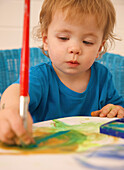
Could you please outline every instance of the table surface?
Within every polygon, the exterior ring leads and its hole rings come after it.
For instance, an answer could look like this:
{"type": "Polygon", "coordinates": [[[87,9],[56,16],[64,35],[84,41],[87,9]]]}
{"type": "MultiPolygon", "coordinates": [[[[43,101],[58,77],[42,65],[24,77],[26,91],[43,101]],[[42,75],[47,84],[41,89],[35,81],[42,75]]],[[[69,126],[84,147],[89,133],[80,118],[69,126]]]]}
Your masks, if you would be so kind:
{"type": "MultiPolygon", "coordinates": [[[[101,169],[99,170],[106,169],[110,169],[112,170],[117,169],[119,170],[124,169],[124,139],[118,138],[110,137],[107,135],[105,136],[108,136],[108,140],[106,140],[100,145],[102,146],[96,146],[81,152],[70,153],[64,154],[60,153],[56,154],[49,153],[51,154],[34,154],[24,155],[22,154],[18,155],[14,155],[10,154],[4,155],[4,150],[0,149],[0,170],[23,170],[21,169],[39,170],[43,169],[44,170],[52,170],[50,169],[58,170],[56,169],[63,170],[68,170],[97,169],[101,169]],[[114,143],[113,145],[113,141],[114,139],[114,143]]],[[[68,118],[63,118],[58,120],[72,126],[83,124],[90,122],[102,122],[104,123],[114,119],[103,118],[89,117],[70,117],[68,118]]],[[[34,124],[33,126],[36,127],[50,127],[53,122],[52,120],[50,121],[46,121],[39,123],[34,124]]],[[[92,128],[90,126],[91,130],[92,132],[92,128]]]]}

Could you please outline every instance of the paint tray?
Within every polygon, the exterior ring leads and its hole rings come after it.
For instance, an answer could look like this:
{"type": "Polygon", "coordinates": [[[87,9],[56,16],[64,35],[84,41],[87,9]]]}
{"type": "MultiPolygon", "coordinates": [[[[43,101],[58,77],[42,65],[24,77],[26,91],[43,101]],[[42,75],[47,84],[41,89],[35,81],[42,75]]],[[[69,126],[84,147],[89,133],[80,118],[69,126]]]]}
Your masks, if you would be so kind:
{"type": "Polygon", "coordinates": [[[117,137],[124,138],[124,118],[120,119],[118,119],[107,123],[100,126],[100,133],[101,133],[117,137]]]}

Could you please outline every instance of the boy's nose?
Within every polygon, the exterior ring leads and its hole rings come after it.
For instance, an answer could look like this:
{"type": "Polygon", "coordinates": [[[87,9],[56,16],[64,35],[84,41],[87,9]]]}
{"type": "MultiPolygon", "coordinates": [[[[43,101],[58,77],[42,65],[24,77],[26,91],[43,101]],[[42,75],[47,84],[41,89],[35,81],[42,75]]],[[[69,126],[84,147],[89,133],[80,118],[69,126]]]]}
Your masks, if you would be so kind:
{"type": "Polygon", "coordinates": [[[81,50],[80,47],[75,47],[77,46],[73,47],[75,46],[68,48],[68,52],[73,54],[80,55],[81,54],[81,50]]]}

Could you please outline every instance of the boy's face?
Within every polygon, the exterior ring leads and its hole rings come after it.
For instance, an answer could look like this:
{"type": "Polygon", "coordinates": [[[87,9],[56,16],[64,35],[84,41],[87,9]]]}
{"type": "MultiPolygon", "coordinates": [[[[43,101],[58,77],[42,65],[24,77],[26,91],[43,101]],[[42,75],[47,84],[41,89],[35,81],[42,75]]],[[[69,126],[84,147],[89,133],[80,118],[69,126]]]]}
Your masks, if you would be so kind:
{"type": "Polygon", "coordinates": [[[78,21],[76,24],[75,20],[70,22],[68,22],[65,18],[64,14],[60,12],[56,12],[48,28],[48,30],[47,34],[43,33],[43,36],[44,50],[48,51],[49,56],[52,62],[54,68],[57,73],[60,74],[62,73],[70,75],[79,74],[85,74],[90,68],[94,62],[94,61],[98,55],[103,43],[102,41],[103,37],[103,30],[102,28],[98,28],[97,25],[95,17],[90,15],[87,16],[85,15],[80,23],[78,21]]]}

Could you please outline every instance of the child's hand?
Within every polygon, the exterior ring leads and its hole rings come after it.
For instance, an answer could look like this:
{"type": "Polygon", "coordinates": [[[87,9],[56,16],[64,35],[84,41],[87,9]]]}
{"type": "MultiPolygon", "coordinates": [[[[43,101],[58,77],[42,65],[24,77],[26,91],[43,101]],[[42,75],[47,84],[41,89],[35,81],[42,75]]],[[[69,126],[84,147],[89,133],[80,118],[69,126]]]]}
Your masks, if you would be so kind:
{"type": "Polygon", "coordinates": [[[28,114],[28,133],[24,128],[22,118],[20,117],[18,109],[14,108],[10,108],[8,109],[0,110],[0,141],[7,144],[12,145],[16,144],[19,145],[22,143],[27,145],[34,142],[33,138],[31,137],[32,131],[32,119],[29,113],[28,114]]]}
{"type": "Polygon", "coordinates": [[[91,113],[91,116],[96,116],[103,117],[114,118],[112,117],[123,118],[124,116],[124,108],[118,105],[109,104],[105,106],[100,110],[96,111],[95,111],[91,113]]]}

